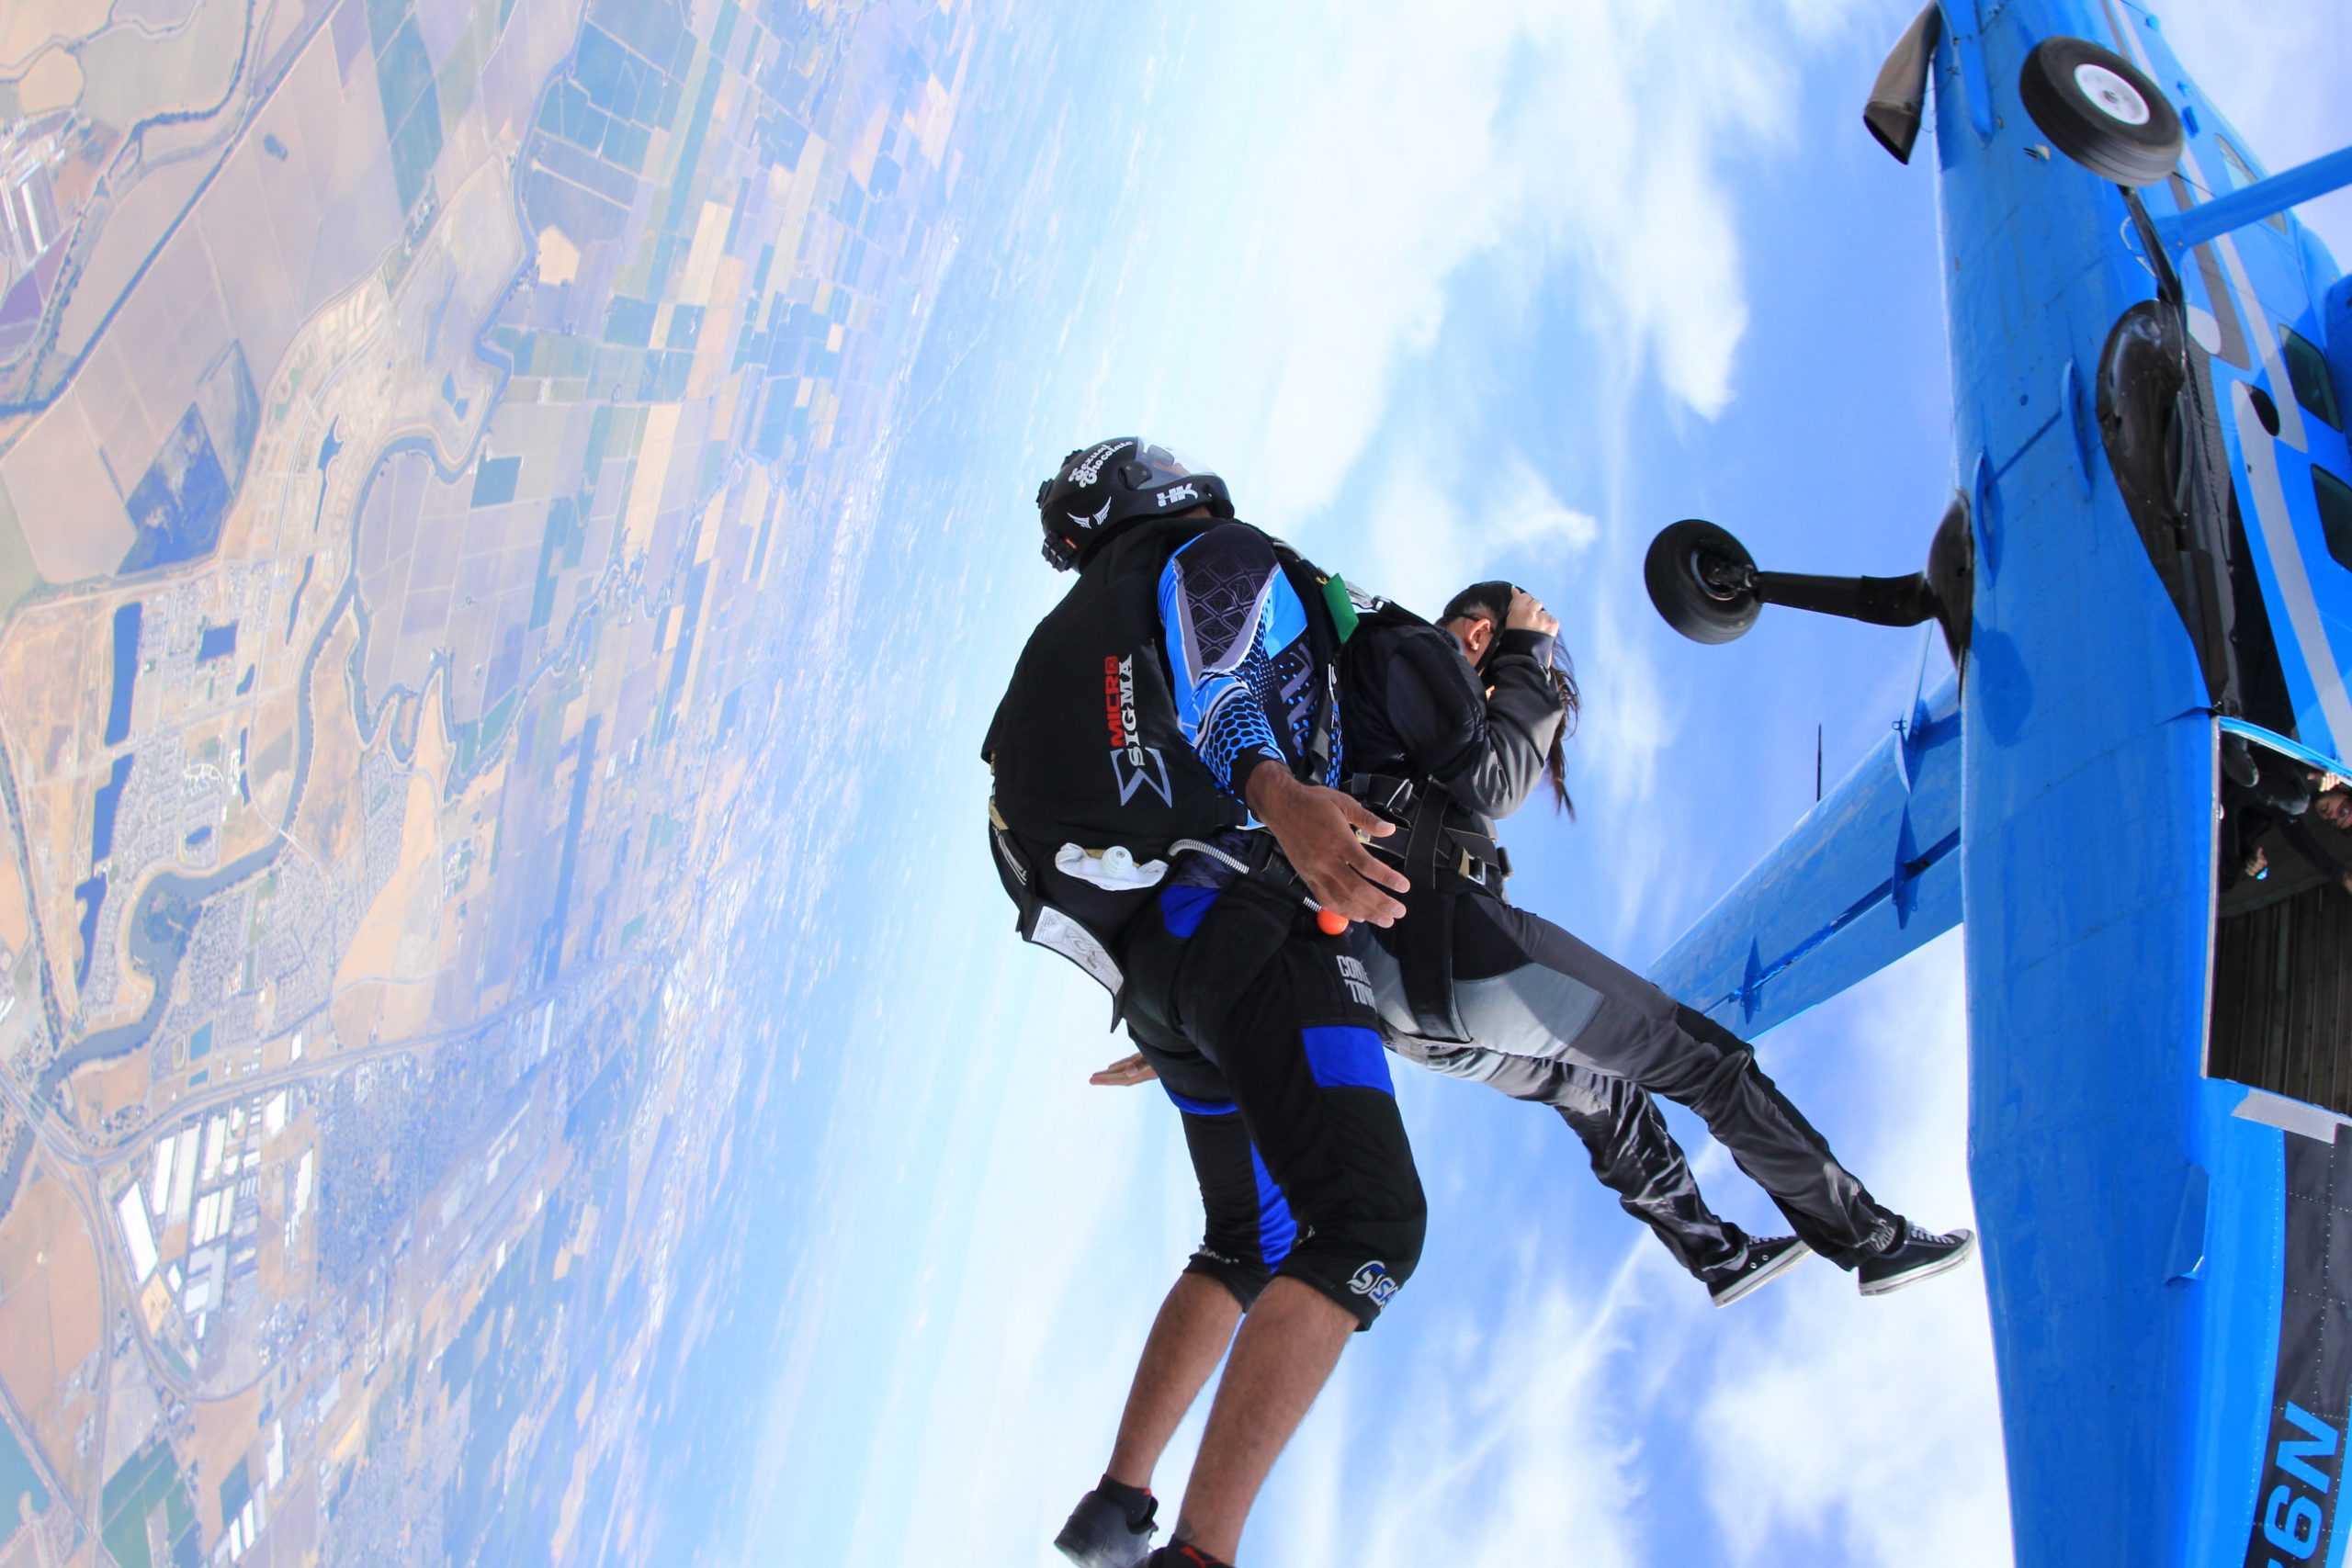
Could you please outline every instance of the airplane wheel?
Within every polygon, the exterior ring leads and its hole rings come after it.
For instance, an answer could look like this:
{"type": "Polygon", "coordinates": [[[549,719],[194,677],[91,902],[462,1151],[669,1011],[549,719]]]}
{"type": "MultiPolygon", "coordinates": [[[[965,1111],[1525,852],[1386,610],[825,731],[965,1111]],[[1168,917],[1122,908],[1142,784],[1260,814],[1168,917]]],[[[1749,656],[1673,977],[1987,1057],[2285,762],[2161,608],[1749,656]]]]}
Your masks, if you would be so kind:
{"type": "Polygon", "coordinates": [[[1752,582],[1757,571],[1753,558],[1735,536],[1711,522],[1689,518],[1668,526],[1654,540],[1645,560],[1645,582],[1655,607],[1671,628],[1702,644],[1722,644],[1738,637],[1754,624],[1763,602],[1752,582]]]}
{"type": "Polygon", "coordinates": [[[2126,186],[2143,186],[2162,181],[2175,170],[2186,143],[2179,116],[2157,85],[2122,56],[2085,39],[2053,36],[2033,48],[2022,69],[2018,89],[2032,120],[2055,146],[2095,174],[2126,186]]]}

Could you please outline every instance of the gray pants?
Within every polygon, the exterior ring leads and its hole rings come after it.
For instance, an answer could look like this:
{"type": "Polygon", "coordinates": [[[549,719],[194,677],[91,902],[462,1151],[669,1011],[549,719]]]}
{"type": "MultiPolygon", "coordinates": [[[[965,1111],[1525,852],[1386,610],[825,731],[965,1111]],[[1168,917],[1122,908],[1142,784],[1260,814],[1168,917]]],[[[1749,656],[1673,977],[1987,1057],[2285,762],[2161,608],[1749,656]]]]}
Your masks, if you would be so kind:
{"type": "Polygon", "coordinates": [[[1367,962],[1387,1042],[1396,1053],[1451,1076],[1484,1082],[1512,1097],[1554,1106],[1587,1145],[1596,1173],[1691,1272],[1702,1275],[1741,1260],[1747,1238],[1708,1209],[1651,1095],[1661,1095],[1695,1111],[1814,1249],[1848,1269],[1901,1235],[1903,1218],[1877,1203],[1758,1066],[1747,1043],[1547,920],[1489,896],[1466,892],[1456,900],[1453,940],[1456,1005],[1472,1044],[1440,1043],[1416,1036],[1395,951],[1415,936],[1412,919],[1380,932],[1367,962]]]}

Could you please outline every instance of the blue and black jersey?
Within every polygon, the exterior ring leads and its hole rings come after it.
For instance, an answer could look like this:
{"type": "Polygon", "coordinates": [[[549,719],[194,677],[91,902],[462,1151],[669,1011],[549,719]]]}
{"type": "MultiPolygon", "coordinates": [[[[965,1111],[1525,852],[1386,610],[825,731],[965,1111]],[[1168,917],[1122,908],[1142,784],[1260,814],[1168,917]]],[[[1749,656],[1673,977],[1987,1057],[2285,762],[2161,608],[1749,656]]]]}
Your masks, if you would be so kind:
{"type": "MultiPolygon", "coordinates": [[[[1219,785],[1239,798],[1250,770],[1265,760],[1304,773],[1325,676],[1315,655],[1306,610],[1265,534],[1243,523],[1227,523],[1208,529],[1173,553],[1159,576],[1159,603],[1172,692],[1182,730],[1219,785]]],[[[1334,699],[1329,756],[1318,782],[1336,788],[1345,773],[1341,733],[1334,699]]]]}

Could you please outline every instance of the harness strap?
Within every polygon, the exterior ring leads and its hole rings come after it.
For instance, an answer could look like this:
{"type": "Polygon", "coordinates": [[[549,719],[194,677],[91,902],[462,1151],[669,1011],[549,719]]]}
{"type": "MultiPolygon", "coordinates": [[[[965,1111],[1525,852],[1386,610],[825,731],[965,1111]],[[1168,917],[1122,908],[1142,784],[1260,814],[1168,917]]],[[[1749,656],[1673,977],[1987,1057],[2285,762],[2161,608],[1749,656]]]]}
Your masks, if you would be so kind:
{"type": "Polygon", "coordinates": [[[1453,980],[1453,959],[1455,905],[1462,893],[1458,880],[1445,874],[1453,856],[1443,821],[1445,799],[1442,790],[1422,791],[1408,818],[1402,853],[1403,868],[1418,894],[1402,929],[1397,956],[1405,998],[1414,1019],[1415,1033],[1430,1040],[1466,1043],[1470,1038],[1460,1018],[1453,980]]]}
{"type": "Polygon", "coordinates": [[[1419,1036],[1437,1043],[1467,1043],[1471,1038],[1459,1015],[1453,964],[1455,903],[1473,887],[1498,897],[1510,871],[1508,853],[1492,836],[1459,825],[1459,810],[1443,786],[1389,775],[1360,774],[1351,780],[1349,790],[1378,815],[1403,825],[1405,833],[1369,844],[1374,853],[1400,866],[1413,885],[1406,897],[1409,914],[1397,930],[1396,953],[1406,1001],[1419,1036]]]}
{"type": "MultiPolygon", "coordinates": [[[[1490,835],[1442,820],[1452,808],[1451,798],[1440,785],[1419,786],[1409,780],[1381,774],[1359,774],[1349,780],[1348,791],[1375,813],[1410,829],[1425,810],[1434,809],[1444,838],[1442,852],[1431,864],[1451,877],[1499,893],[1504,880],[1512,874],[1507,849],[1490,835]]],[[[1392,848],[1397,840],[1370,841],[1372,852],[1413,872],[1408,848],[1392,848]]]]}

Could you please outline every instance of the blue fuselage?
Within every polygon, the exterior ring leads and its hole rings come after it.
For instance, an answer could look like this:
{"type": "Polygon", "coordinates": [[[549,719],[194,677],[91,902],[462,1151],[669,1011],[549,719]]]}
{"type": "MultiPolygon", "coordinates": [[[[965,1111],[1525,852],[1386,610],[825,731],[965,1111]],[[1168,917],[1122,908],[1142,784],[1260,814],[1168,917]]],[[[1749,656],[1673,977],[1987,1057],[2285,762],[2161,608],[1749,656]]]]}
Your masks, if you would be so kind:
{"type": "MultiPolygon", "coordinates": [[[[2120,495],[2103,445],[2095,389],[2118,319],[2158,291],[2120,191],[2047,146],[2016,85],[2029,50],[2051,35],[2081,36],[2134,60],[2188,113],[2182,183],[2144,191],[2152,215],[2233,188],[2226,128],[2179,72],[2153,17],[2118,0],[1950,0],[1934,75],[1934,129],[1951,329],[1958,483],[1972,502],[1978,550],[1973,641],[1963,701],[1962,909],[1966,933],[1972,1071],[1970,1156],[1997,1350],[2018,1562],[2030,1565],[2340,1562],[2346,1542],[2335,1525],[2346,1395],[2296,1314],[2317,1313],[2324,1332],[2338,1304],[2300,1300],[2335,1249],[2352,1267],[2352,1224],[2310,1224],[2332,1204],[2334,1145],[2246,1115],[2247,1088],[2206,1075],[2216,902],[2217,714],[2197,647],[2120,495]]],[[[2181,261],[2187,314],[2211,355],[2212,399],[2301,745],[2324,759],[2346,755],[2352,711],[2341,708],[2352,578],[2319,537],[2310,465],[2344,468],[2343,435],[2297,407],[2279,327],[2319,344],[2333,262],[2291,222],[2238,231],[2181,261]],[[2256,389],[2288,417],[2277,435],[2257,424],[2256,389]]]]}

